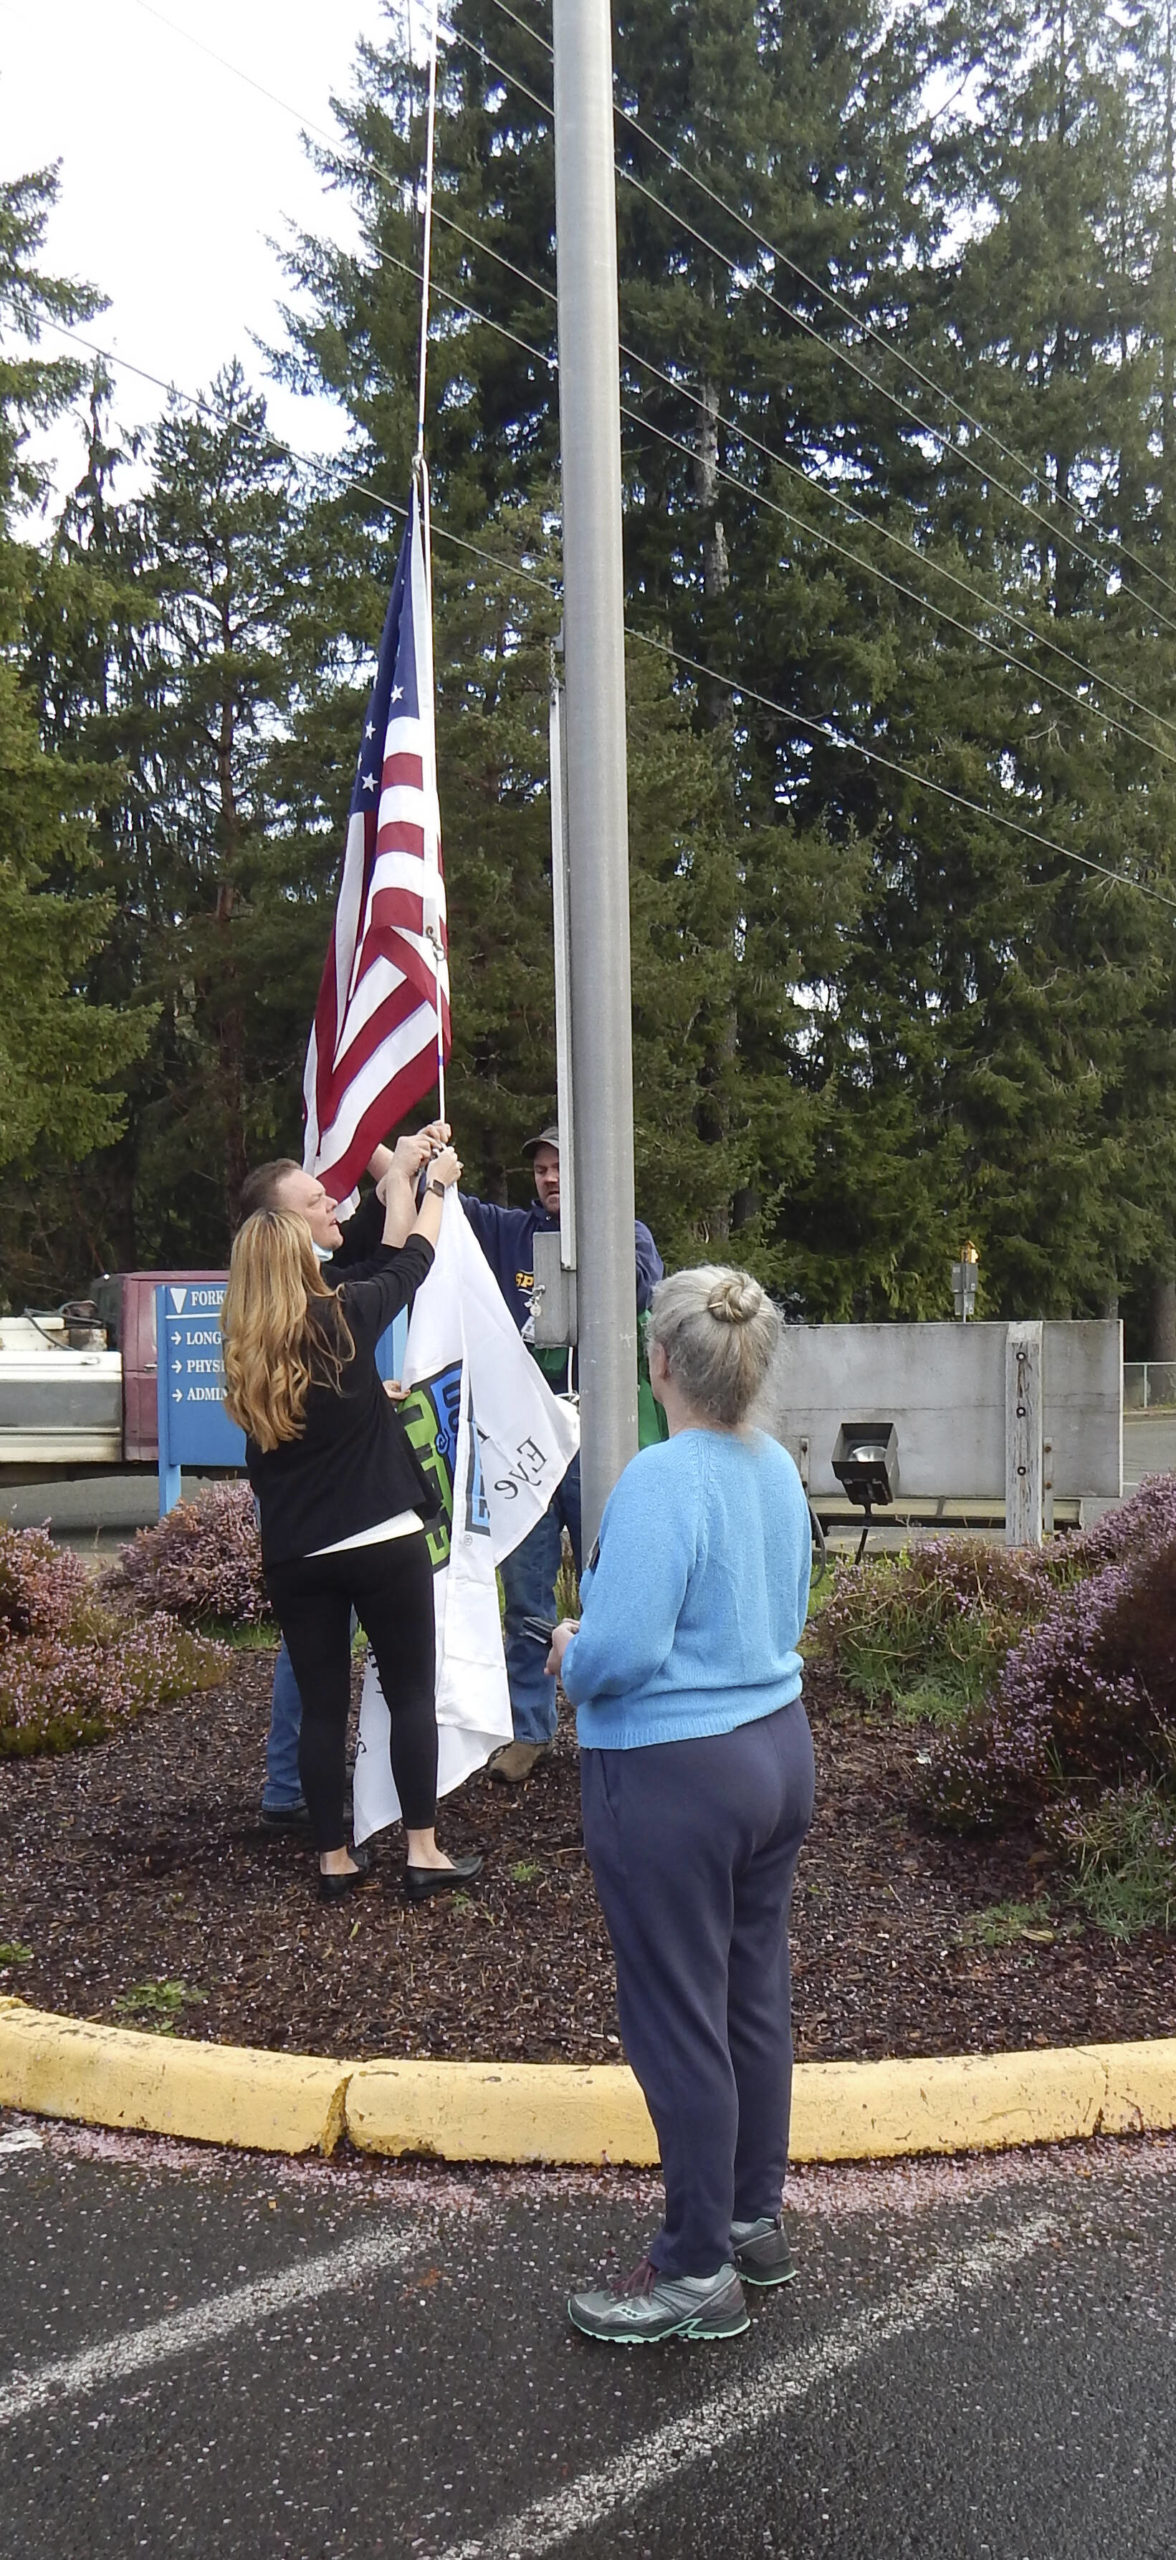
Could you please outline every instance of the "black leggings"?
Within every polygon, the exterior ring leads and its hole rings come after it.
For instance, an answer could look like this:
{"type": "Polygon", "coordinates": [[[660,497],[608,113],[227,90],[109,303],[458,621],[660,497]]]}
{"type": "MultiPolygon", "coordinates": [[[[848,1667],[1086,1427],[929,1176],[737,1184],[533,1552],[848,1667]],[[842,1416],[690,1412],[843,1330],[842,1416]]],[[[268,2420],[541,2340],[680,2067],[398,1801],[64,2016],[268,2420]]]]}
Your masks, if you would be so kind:
{"type": "Polygon", "coordinates": [[[431,1829],[436,1813],[437,1739],[435,1708],[435,1629],[432,1568],[423,1532],[336,1553],[290,1561],[267,1568],[267,1588],[286,1644],[302,1704],[299,1763],[302,1786],[319,1852],[344,1847],[345,1750],[350,1694],[352,1609],[370,1641],[391,1720],[390,1758],[406,1828],[431,1829]]]}

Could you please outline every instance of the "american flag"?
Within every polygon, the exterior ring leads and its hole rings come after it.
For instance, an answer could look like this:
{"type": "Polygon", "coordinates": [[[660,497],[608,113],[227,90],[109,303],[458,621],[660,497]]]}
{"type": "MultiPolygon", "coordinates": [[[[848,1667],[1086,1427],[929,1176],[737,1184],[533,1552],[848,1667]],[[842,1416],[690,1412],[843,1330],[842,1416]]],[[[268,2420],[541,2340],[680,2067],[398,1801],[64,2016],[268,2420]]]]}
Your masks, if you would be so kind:
{"type": "Polygon", "coordinates": [[[304,1069],[305,1164],[338,1199],[347,1197],[385,1134],[438,1082],[438,1012],[445,1057],[450,1047],[449,976],[436,774],[431,613],[419,484],[414,478],[410,516],[398,558],[374,685],[366,714],[351,801],[337,909],[304,1069]]]}

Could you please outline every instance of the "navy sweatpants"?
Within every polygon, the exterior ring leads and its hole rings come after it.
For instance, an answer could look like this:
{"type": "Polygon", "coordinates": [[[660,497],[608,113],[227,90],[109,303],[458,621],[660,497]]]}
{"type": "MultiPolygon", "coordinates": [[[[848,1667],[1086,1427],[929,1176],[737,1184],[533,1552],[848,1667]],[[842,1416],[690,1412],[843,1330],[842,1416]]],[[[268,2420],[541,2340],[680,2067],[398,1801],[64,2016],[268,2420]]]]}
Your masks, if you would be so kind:
{"type": "Polygon", "coordinates": [[[813,1810],[813,1749],[807,1718],[800,1699],[730,1733],[629,1749],[581,1749],[584,1838],[616,1959],[620,2023],[626,2056],[644,2093],[658,2137],[666,2194],[665,2221],[648,2254],[666,2275],[711,2275],[731,2257],[730,2224],[778,2213],[787,2157],[792,2069],[788,1911],[797,1859],[813,1810]]]}

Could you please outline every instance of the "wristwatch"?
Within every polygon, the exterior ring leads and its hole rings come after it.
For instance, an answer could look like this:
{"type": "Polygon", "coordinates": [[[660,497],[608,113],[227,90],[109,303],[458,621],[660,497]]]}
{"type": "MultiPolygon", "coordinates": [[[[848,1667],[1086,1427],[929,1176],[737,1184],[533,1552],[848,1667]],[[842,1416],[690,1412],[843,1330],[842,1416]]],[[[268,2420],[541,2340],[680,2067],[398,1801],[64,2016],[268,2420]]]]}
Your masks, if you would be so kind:
{"type": "Polygon", "coordinates": [[[426,1186],[429,1192],[443,1199],[447,1186],[436,1180],[430,1180],[426,1186]]]}

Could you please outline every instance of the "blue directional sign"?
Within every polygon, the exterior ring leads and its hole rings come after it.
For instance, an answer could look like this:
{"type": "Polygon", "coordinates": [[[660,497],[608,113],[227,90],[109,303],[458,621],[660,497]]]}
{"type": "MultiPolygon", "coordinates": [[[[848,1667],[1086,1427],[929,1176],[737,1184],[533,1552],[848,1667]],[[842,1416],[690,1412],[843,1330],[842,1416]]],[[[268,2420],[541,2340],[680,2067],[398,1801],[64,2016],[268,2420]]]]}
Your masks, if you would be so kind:
{"type": "MultiPolygon", "coordinates": [[[[156,1288],[159,1471],[159,1514],[161,1518],[180,1501],[182,1467],[244,1468],[245,1437],[225,1412],[220,1312],[225,1290],[224,1282],[174,1283],[156,1288]]],[[[383,1379],[397,1378],[403,1361],[407,1327],[404,1315],[398,1316],[376,1345],[376,1366],[383,1379]]]]}
{"type": "Polygon", "coordinates": [[[156,1289],[159,1441],[159,1512],[161,1517],[180,1500],[182,1467],[244,1467],[244,1435],[225,1413],[220,1311],[224,1293],[224,1282],[176,1282],[156,1289]]]}

